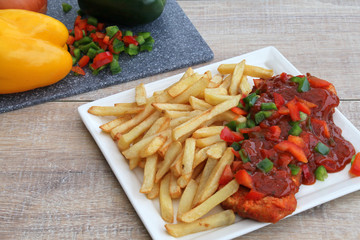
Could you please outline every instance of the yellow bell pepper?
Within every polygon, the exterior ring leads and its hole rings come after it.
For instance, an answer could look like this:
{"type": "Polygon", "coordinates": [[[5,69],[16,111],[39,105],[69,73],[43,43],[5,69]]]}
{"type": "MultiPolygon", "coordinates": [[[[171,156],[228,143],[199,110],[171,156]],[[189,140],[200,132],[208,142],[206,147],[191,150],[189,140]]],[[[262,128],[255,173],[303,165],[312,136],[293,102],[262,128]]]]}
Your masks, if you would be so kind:
{"type": "Polygon", "coordinates": [[[24,10],[6,9],[8,10],[0,10],[0,94],[5,94],[25,91],[49,85],[57,82],[65,77],[70,71],[72,67],[72,58],[67,49],[66,43],[68,36],[68,31],[65,25],[53,18],[43,14],[24,10]]]}

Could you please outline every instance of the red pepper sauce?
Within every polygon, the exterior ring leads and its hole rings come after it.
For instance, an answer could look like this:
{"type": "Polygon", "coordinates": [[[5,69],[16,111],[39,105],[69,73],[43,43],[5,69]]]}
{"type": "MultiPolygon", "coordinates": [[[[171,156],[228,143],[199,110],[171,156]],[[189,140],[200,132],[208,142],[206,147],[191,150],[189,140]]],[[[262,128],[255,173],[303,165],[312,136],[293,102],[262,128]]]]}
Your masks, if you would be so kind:
{"type": "Polygon", "coordinates": [[[236,162],[236,170],[243,169],[247,170],[251,176],[254,183],[254,189],[268,196],[283,197],[292,193],[296,193],[301,183],[308,185],[315,183],[315,172],[316,168],[322,165],[326,168],[327,172],[336,172],[342,170],[350,161],[355,152],[354,148],[351,143],[344,139],[341,135],[341,129],[334,124],[333,119],[334,108],[339,105],[339,99],[334,91],[334,88],[325,88],[311,87],[308,91],[302,92],[298,92],[298,83],[290,81],[290,76],[283,74],[266,80],[257,81],[252,93],[257,93],[259,97],[254,105],[250,110],[250,118],[254,119],[255,114],[261,111],[261,103],[274,102],[274,93],[280,94],[285,100],[284,107],[289,102],[293,100],[297,102],[308,102],[311,112],[306,119],[299,122],[302,131],[298,136],[303,144],[302,149],[307,159],[307,163],[299,161],[295,155],[288,151],[280,151],[273,147],[281,142],[289,140],[289,132],[292,127],[292,119],[289,114],[284,115],[274,110],[271,116],[259,123],[261,130],[249,133],[246,140],[242,141],[241,148],[245,149],[250,159],[248,163],[244,163],[238,158],[236,162]],[[265,158],[270,159],[273,163],[273,167],[267,174],[256,166],[265,158]],[[277,125],[281,130],[280,136],[274,137],[268,136],[269,127],[277,125]],[[315,150],[316,145],[321,142],[329,148],[329,152],[325,155],[321,154],[315,150]],[[299,177],[293,176],[289,167],[289,163],[300,167],[299,177]]]}

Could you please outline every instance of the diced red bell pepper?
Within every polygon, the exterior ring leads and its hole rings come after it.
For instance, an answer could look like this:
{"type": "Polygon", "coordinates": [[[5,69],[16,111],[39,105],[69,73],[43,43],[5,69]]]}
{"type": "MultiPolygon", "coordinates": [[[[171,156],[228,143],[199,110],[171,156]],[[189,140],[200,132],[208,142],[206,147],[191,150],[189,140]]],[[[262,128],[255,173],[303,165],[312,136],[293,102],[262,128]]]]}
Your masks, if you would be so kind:
{"type": "Polygon", "coordinates": [[[97,26],[97,31],[103,31],[105,28],[105,24],[103,23],[98,23],[97,26]]]}
{"type": "Polygon", "coordinates": [[[311,118],[311,123],[314,129],[315,128],[316,130],[320,130],[320,133],[324,133],[323,134],[326,138],[330,138],[331,136],[331,134],[327,124],[326,121],[314,118],[311,118]]]}
{"type": "Polygon", "coordinates": [[[108,48],[108,45],[103,42],[104,41],[99,41],[98,43],[101,49],[102,48],[105,52],[108,48]]]}
{"type": "Polygon", "coordinates": [[[242,115],[243,116],[247,115],[247,112],[244,110],[238,107],[234,107],[230,110],[233,112],[238,115],[242,115]]]}
{"type": "Polygon", "coordinates": [[[74,43],[75,39],[72,35],[69,35],[66,43],[68,45],[72,45],[74,43]]]}
{"type": "Polygon", "coordinates": [[[81,29],[77,26],[75,26],[74,31],[75,37],[75,41],[79,40],[83,38],[83,33],[81,29]]]}
{"type": "Polygon", "coordinates": [[[84,67],[87,65],[90,59],[90,57],[86,55],[84,55],[79,61],[78,63],[79,67],[83,68],[84,67]]]}
{"type": "Polygon", "coordinates": [[[96,27],[90,24],[89,23],[86,27],[86,31],[88,32],[95,31],[98,29],[96,27]]]}
{"type": "Polygon", "coordinates": [[[260,87],[264,82],[266,80],[262,79],[253,79],[254,85],[257,89],[260,88],[260,87]]]}
{"type": "Polygon", "coordinates": [[[107,35],[106,35],[103,40],[103,44],[104,43],[108,45],[110,41],[110,37],[107,35]]]}
{"type": "Polygon", "coordinates": [[[309,107],[303,103],[301,102],[297,102],[296,105],[298,107],[299,111],[303,112],[308,115],[312,114],[311,113],[311,111],[309,107]]]}
{"type": "Polygon", "coordinates": [[[69,47],[69,51],[72,56],[74,56],[74,51],[75,47],[72,45],[67,46],[69,47]]]}
{"type": "Polygon", "coordinates": [[[106,34],[101,32],[97,32],[95,33],[97,37],[97,38],[101,39],[105,38],[106,34]]]}
{"type": "Polygon", "coordinates": [[[261,131],[261,127],[259,126],[254,126],[256,127],[249,128],[245,128],[239,129],[239,132],[243,134],[246,133],[256,132],[260,132],[261,131]]]}
{"type": "Polygon", "coordinates": [[[77,66],[73,66],[71,70],[76,73],[81,75],[85,75],[85,72],[81,67],[77,66]]]}
{"type": "Polygon", "coordinates": [[[75,20],[74,25],[74,26],[78,25],[79,21],[81,20],[81,16],[78,15],[75,20]]]}
{"type": "Polygon", "coordinates": [[[325,89],[329,87],[331,84],[331,83],[325,80],[312,76],[308,76],[307,78],[309,82],[311,87],[318,88],[325,88],[325,89]]]}
{"type": "Polygon", "coordinates": [[[241,185],[242,185],[251,189],[253,188],[253,181],[251,177],[246,170],[241,169],[235,174],[235,178],[237,182],[241,185]]]}
{"type": "Polygon", "coordinates": [[[278,165],[284,167],[288,165],[292,160],[291,156],[287,153],[283,153],[279,154],[279,157],[277,161],[278,165]]]}
{"type": "Polygon", "coordinates": [[[233,148],[231,148],[231,150],[233,153],[235,157],[240,158],[241,157],[239,152],[237,151],[233,148]]]}
{"type": "Polygon", "coordinates": [[[288,107],[291,119],[293,120],[291,121],[297,121],[301,120],[300,115],[300,114],[299,110],[296,104],[296,100],[294,99],[290,101],[285,105],[288,107]]]}
{"type": "Polygon", "coordinates": [[[95,33],[91,33],[90,36],[93,40],[94,42],[98,42],[99,40],[95,33]]]}
{"type": "Polygon", "coordinates": [[[219,180],[219,184],[221,185],[225,185],[229,182],[234,178],[233,172],[232,171],[230,165],[226,165],[224,170],[219,180]]]}
{"type": "Polygon", "coordinates": [[[281,73],[279,77],[281,81],[285,83],[289,78],[288,74],[284,72],[282,73],[281,73]]]}
{"type": "Polygon", "coordinates": [[[76,22],[76,26],[80,27],[79,28],[79,29],[84,30],[86,30],[87,23],[87,19],[81,19],[76,22]]]}
{"type": "Polygon", "coordinates": [[[243,164],[244,163],[240,160],[236,160],[234,161],[233,161],[231,166],[232,172],[236,172],[240,169],[243,164]]]}
{"type": "Polygon", "coordinates": [[[273,96],[274,98],[274,102],[278,109],[285,104],[285,101],[282,95],[278,93],[274,93],[273,96]]]}
{"type": "Polygon", "coordinates": [[[289,109],[287,107],[283,106],[282,106],[278,109],[278,113],[282,115],[289,115],[290,113],[289,109]]]}
{"type": "Polygon", "coordinates": [[[296,96],[295,97],[296,101],[303,103],[308,107],[311,108],[315,108],[319,106],[311,102],[305,100],[296,96]]]}
{"type": "Polygon", "coordinates": [[[301,137],[292,135],[289,135],[288,137],[288,141],[293,143],[297,145],[298,146],[303,149],[305,147],[305,143],[303,139],[301,137]]]}
{"type": "Polygon", "coordinates": [[[123,39],[124,44],[127,46],[131,45],[129,44],[133,44],[137,46],[138,46],[138,42],[136,40],[133,36],[124,36],[123,39]]]}
{"type": "Polygon", "coordinates": [[[283,141],[274,146],[274,149],[285,152],[288,152],[294,156],[297,160],[301,162],[306,163],[308,162],[307,158],[304,152],[300,147],[293,143],[289,141],[285,140],[286,141],[283,141]]]}
{"type": "Polygon", "coordinates": [[[267,127],[267,132],[265,134],[265,139],[269,140],[273,140],[274,141],[279,139],[281,134],[281,128],[279,126],[275,125],[273,126],[272,126],[268,128],[267,127]]]}
{"type": "Polygon", "coordinates": [[[357,153],[351,167],[349,171],[350,173],[356,176],[360,176],[360,153],[357,153]]]}
{"type": "Polygon", "coordinates": [[[253,189],[251,189],[250,192],[249,192],[245,195],[245,199],[248,200],[252,200],[256,201],[261,199],[265,197],[266,195],[263,193],[257,191],[253,189]]]}
{"type": "Polygon", "coordinates": [[[238,132],[234,132],[230,130],[226,125],[221,132],[220,137],[223,140],[230,143],[237,142],[238,142],[244,139],[243,135],[242,134],[238,132]]]}
{"type": "Polygon", "coordinates": [[[108,52],[103,52],[96,55],[93,61],[93,65],[92,63],[91,66],[93,69],[97,69],[102,66],[112,62],[113,58],[113,56],[110,52],[106,51],[108,52]]]}

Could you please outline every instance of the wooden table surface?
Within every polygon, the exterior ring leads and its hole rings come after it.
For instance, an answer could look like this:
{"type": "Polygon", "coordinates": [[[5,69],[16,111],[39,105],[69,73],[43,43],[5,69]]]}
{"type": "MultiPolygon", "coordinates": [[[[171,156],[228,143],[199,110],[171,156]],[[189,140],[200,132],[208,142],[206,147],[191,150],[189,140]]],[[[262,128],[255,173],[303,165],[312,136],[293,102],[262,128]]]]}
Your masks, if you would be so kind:
{"type": "MultiPolygon", "coordinates": [[[[85,103],[135,87],[139,82],[148,83],[185,71],[180,69],[174,71],[60,100],[39,105],[7,113],[0,115],[0,239],[150,239],[149,234],[140,220],[100,151],[80,119],[76,108],[85,103]]],[[[219,61],[271,45],[275,47],[302,72],[308,72],[333,82],[336,87],[341,101],[339,109],[359,130],[360,128],[360,1],[356,0],[311,0],[301,1],[287,0],[277,1],[227,0],[222,1],[212,0],[195,1],[191,0],[178,0],[178,2],[215,54],[214,62],[219,61]]],[[[358,191],[240,237],[242,239],[360,239],[360,212],[360,192],[358,191]]]]}

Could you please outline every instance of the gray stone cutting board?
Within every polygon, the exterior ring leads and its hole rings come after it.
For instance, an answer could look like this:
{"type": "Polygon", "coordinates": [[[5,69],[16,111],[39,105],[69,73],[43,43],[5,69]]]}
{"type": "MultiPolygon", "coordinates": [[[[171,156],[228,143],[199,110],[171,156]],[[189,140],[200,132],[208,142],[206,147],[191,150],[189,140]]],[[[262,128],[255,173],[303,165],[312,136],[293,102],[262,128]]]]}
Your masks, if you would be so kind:
{"type": "MultiPolygon", "coordinates": [[[[155,45],[152,52],[143,52],[133,58],[121,53],[119,61],[122,68],[122,72],[116,75],[111,75],[110,71],[104,70],[98,76],[93,76],[87,68],[86,72],[86,76],[76,76],[72,73],[57,83],[49,86],[21,93],[0,95],[0,113],[6,112],[45,102],[78,94],[142,78],[153,75],[210,61],[213,57],[213,53],[181,8],[175,0],[167,0],[166,6],[162,15],[152,23],[131,28],[119,27],[123,30],[131,30],[135,32],[150,31],[155,41],[155,45]]],[[[71,30],[79,8],[76,0],[49,0],[47,14],[63,22],[71,30]],[[66,2],[72,5],[73,9],[66,14],[62,12],[61,2],[66,2]]]]}

